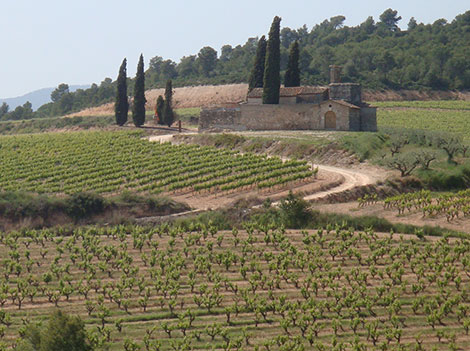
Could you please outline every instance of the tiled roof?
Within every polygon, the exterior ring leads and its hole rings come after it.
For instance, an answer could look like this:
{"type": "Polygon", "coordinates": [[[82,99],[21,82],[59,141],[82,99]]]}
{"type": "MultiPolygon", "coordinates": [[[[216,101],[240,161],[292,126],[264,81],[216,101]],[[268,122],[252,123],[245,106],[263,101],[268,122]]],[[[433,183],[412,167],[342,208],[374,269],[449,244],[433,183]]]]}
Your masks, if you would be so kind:
{"type": "MultiPolygon", "coordinates": [[[[318,86],[302,86],[298,87],[280,87],[280,97],[292,97],[296,96],[305,95],[321,94],[328,90],[328,87],[318,86]]],[[[247,98],[261,98],[263,94],[263,88],[255,88],[250,92],[248,93],[247,98]]]]}

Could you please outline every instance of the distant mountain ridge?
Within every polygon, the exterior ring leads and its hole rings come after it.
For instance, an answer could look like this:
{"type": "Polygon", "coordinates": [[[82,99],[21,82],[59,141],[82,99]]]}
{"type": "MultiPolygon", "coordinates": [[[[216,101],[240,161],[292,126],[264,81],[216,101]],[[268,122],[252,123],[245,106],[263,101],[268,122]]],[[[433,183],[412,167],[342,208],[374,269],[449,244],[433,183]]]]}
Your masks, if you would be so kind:
{"type": "MultiPolygon", "coordinates": [[[[9,105],[10,111],[14,110],[17,106],[21,106],[28,101],[31,102],[33,110],[37,110],[41,105],[51,102],[50,96],[52,92],[57,88],[53,87],[51,88],[44,88],[37,90],[31,92],[21,96],[10,98],[0,98],[0,106],[4,102],[9,105]]],[[[69,87],[70,93],[79,89],[87,89],[92,85],[70,85],[69,87]]]]}

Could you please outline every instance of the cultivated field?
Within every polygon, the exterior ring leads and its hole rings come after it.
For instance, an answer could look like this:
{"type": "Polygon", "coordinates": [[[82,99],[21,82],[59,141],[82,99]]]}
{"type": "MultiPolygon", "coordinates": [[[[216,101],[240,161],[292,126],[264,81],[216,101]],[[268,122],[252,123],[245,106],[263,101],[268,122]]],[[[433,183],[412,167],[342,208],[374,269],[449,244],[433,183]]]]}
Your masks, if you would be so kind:
{"type": "Polygon", "coordinates": [[[240,154],[234,151],[194,145],[177,145],[152,143],[146,140],[140,132],[77,132],[73,133],[63,133],[0,137],[0,150],[0,191],[26,191],[35,193],[60,194],[69,194],[81,191],[91,191],[104,194],[112,194],[127,190],[152,194],[163,193],[181,194],[188,193],[217,193],[224,194],[244,190],[266,191],[281,188],[291,184],[312,180],[316,172],[304,161],[283,161],[275,157],[271,158],[250,154],[240,154]]]}
{"type": "Polygon", "coordinates": [[[379,200],[376,195],[365,195],[357,200],[359,201],[342,204],[316,204],[314,208],[322,211],[347,214],[355,216],[377,216],[385,218],[391,222],[411,224],[419,226],[438,226],[461,232],[470,233],[470,191],[466,190],[451,192],[437,193],[433,193],[427,190],[421,190],[421,191],[406,193],[379,200]]]}
{"type": "Polygon", "coordinates": [[[163,226],[148,228],[140,227],[78,228],[68,234],[50,230],[18,232],[0,236],[0,253],[4,259],[1,267],[0,318],[2,341],[11,345],[31,322],[43,319],[57,307],[82,317],[93,340],[100,345],[109,344],[111,350],[189,350],[193,349],[248,350],[462,350],[470,348],[470,292],[469,288],[470,240],[407,237],[376,234],[370,231],[357,233],[337,226],[313,231],[291,231],[253,223],[244,225],[246,230],[218,231],[214,227],[195,224],[188,228],[163,226]]]}
{"type": "Polygon", "coordinates": [[[412,102],[391,102],[379,103],[376,105],[384,107],[378,109],[377,118],[378,128],[388,127],[438,131],[456,133],[462,135],[467,140],[470,135],[470,125],[468,122],[470,119],[470,103],[467,101],[414,101],[412,102]]]}
{"type": "Polygon", "coordinates": [[[406,108],[435,109],[444,110],[470,110],[470,101],[462,100],[435,100],[433,101],[394,101],[374,102],[373,105],[380,108],[395,108],[399,107],[406,108]]]}

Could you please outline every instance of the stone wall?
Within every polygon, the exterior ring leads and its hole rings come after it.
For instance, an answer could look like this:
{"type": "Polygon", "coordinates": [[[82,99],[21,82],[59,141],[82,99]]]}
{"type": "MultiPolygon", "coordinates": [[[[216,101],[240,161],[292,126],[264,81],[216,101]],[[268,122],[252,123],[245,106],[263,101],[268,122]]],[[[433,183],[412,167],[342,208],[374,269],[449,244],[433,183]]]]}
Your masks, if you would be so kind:
{"type": "Polygon", "coordinates": [[[319,104],[272,105],[241,104],[239,108],[225,108],[203,109],[201,112],[199,122],[199,130],[218,129],[224,129],[240,131],[247,130],[321,130],[325,129],[325,114],[329,111],[334,112],[336,117],[336,130],[345,131],[351,130],[356,131],[362,130],[367,131],[376,131],[377,128],[375,108],[366,108],[358,109],[349,107],[344,104],[333,100],[329,100],[319,104]]]}
{"type": "Polygon", "coordinates": [[[361,125],[361,129],[359,130],[365,131],[369,131],[373,132],[377,131],[377,122],[376,111],[376,107],[364,107],[360,109],[361,125]]]}
{"type": "Polygon", "coordinates": [[[319,125],[316,122],[312,115],[312,109],[316,106],[307,104],[285,105],[259,105],[244,104],[240,105],[241,113],[239,124],[246,126],[246,129],[253,130],[293,130],[318,129],[319,125]]]}
{"type": "Polygon", "coordinates": [[[249,97],[248,96],[247,101],[250,104],[261,105],[262,103],[262,98],[255,98],[249,97]]]}
{"type": "Polygon", "coordinates": [[[361,86],[360,84],[352,83],[335,83],[329,85],[329,95],[330,99],[335,100],[343,100],[355,105],[361,105],[362,101],[361,86]]]}
{"type": "Polygon", "coordinates": [[[298,95],[296,103],[306,103],[317,104],[322,102],[326,100],[328,100],[328,91],[323,92],[325,93],[312,94],[299,96],[298,95]]]}
{"type": "Polygon", "coordinates": [[[281,96],[279,99],[279,104],[296,104],[297,102],[297,97],[295,96],[281,96]]]}
{"type": "Polygon", "coordinates": [[[247,128],[243,126],[238,124],[241,115],[240,108],[214,108],[202,109],[200,113],[199,124],[199,130],[205,130],[214,128],[217,129],[223,129],[244,130],[247,128]]]}
{"type": "Polygon", "coordinates": [[[361,110],[357,109],[351,109],[349,115],[349,130],[352,131],[360,131],[361,129],[361,110]]]}

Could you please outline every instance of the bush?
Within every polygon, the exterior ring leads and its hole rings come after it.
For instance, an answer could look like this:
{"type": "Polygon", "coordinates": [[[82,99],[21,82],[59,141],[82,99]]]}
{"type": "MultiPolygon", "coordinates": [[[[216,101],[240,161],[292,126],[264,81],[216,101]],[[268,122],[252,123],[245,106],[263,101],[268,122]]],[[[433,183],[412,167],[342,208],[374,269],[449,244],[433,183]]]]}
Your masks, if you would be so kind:
{"type": "Polygon", "coordinates": [[[58,199],[51,199],[44,195],[36,196],[27,193],[19,192],[4,192],[0,194],[0,215],[15,219],[23,217],[39,217],[46,218],[53,212],[62,206],[63,206],[63,202],[58,199]]]}
{"type": "Polygon", "coordinates": [[[92,193],[81,192],[73,195],[67,200],[66,206],[66,213],[75,220],[79,220],[90,216],[98,214],[103,212],[106,206],[106,201],[102,196],[92,193]]]}
{"type": "Polygon", "coordinates": [[[361,162],[367,159],[372,158],[377,150],[381,150],[387,141],[387,136],[382,133],[371,133],[355,133],[354,135],[350,135],[346,136],[341,139],[342,144],[347,150],[355,153],[358,157],[361,162]]]}
{"type": "Polygon", "coordinates": [[[71,317],[58,310],[51,315],[47,324],[45,327],[33,326],[28,326],[25,335],[19,342],[18,350],[23,351],[73,351],[89,351],[93,350],[87,337],[84,324],[80,317],[71,317]]]}
{"type": "Polygon", "coordinates": [[[422,180],[426,187],[437,191],[458,190],[467,189],[470,185],[470,167],[462,165],[461,166],[457,166],[450,171],[436,171],[434,170],[422,171],[418,173],[419,178],[422,180]]]}
{"type": "Polygon", "coordinates": [[[280,209],[280,217],[282,222],[286,228],[304,228],[308,223],[312,214],[309,208],[309,204],[299,196],[294,194],[290,190],[288,197],[284,200],[282,200],[279,207],[280,209]]]}

